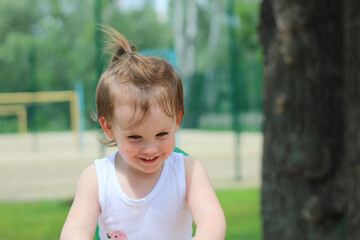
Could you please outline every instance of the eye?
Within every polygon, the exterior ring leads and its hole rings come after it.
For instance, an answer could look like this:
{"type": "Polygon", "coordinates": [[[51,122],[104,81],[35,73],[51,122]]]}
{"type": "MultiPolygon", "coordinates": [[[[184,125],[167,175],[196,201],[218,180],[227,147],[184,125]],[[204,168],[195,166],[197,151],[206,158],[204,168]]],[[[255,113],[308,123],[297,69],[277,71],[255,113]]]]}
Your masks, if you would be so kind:
{"type": "Polygon", "coordinates": [[[142,137],[138,135],[132,135],[127,137],[130,139],[133,140],[140,140],[142,137]]]}
{"type": "Polygon", "coordinates": [[[116,238],[118,238],[118,235],[116,234],[113,236],[116,238]]]}
{"type": "Polygon", "coordinates": [[[155,136],[160,137],[164,137],[168,135],[168,132],[162,132],[160,133],[159,133],[155,136]]]}

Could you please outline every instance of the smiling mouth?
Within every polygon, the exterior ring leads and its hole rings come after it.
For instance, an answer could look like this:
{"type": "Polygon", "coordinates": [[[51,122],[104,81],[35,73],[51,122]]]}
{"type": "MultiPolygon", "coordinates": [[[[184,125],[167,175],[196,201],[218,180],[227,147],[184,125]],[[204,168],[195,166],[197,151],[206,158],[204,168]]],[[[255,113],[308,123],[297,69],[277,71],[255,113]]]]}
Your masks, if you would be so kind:
{"type": "Polygon", "coordinates": [[[140,158],[143,162],[148,163],[152,163],[158,160],[159,158],[159,156],[157,156],[153,158],[140,158]]]}

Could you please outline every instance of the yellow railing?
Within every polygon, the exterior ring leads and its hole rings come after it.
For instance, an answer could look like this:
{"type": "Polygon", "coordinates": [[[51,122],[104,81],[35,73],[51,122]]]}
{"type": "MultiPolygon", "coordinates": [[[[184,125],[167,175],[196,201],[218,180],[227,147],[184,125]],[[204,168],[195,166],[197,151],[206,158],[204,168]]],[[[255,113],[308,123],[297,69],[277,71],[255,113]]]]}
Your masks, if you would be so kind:
{"type": "Polygon", "coordinates": [[[27,111],[25,106],[23,105],[0,105],[0,116],[10,116],[15,115],[17,116],[18,126],[18,131],[21,133],[26,133],[27,131],[27,111]]]}
{"type": "Polygon", "coordinates": [[[76,133],[78,140],[80,137],[80,112],[79,99],[76,91],[45,91],[43,92],[33,92],[11,93],[0,93],[0,115],[11,115],[15,114],[18,116],[19,132],[26,132],[27,128],[26,111],[25,104],[38,103],[70,102],[71,129],[76,133]]]}

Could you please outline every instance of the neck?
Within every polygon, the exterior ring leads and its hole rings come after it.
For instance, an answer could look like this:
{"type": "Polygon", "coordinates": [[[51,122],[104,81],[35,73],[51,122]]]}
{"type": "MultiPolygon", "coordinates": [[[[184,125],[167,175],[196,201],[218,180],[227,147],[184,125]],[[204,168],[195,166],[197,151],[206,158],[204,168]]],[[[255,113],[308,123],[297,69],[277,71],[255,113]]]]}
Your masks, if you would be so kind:
{"type": "Polygon", "coordinates": [[[138,170],[132,167],[123,160],[123,159],[118,152],[115,161],[115,167],[118,179],[121,187],[124,192],[128,197],[136,199],[140,199],[148,195],[153,189],[156,185],[160,177],[162,172],[163,166],[157,171],[153,173],[145,173],[138,170]]]}

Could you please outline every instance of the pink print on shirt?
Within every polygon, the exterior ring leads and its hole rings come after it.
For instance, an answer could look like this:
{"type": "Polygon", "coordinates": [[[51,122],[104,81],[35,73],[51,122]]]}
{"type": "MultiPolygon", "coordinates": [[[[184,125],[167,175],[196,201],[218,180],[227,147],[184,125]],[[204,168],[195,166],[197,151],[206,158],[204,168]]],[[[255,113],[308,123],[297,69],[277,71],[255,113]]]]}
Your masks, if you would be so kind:
{"type": "Polygon", "coordinates": [[[127,236],[122,232],[120,231],[114,231],[114,232],[110,234],[108,233],[107,232],[107,237],[112,240],[128,240],[127,236]]]}

